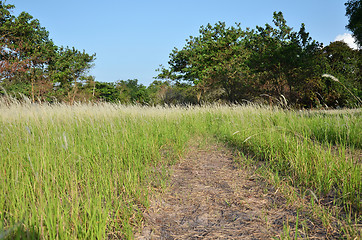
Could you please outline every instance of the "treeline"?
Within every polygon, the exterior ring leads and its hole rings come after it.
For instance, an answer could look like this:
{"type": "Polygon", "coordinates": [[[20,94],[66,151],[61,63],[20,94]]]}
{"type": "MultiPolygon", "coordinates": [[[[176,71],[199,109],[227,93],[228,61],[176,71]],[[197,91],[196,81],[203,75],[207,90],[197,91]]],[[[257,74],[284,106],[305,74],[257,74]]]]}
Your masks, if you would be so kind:
{"type": "Polygon", "coordinates": [[[95,58],[95,54],[91,55],[73,48],[56,46],[49,37],[49,32],[41,26],[38,20],[33,18],[29,13],[23,12],[17,17],[12,14],[10,10],[14,9],[14,5],[6,4],[0,0],[0,82],[2,93],[6,92],[17,95],[22,95],[31,98],[32,101],[52,101],[57,98],[60,101],[74,102],[80,93],[81,86],[85,83],[94,81],[93,77],[87,75],[88,70],[91,68],[95,58]]]}
{"type": "Polygon", "coordinates": [[[243,30],[239,25],[228,27],[222,21],[213,26],[209,24],[200,28],[200,35],[186,40],[186,45],[180,50],[175,48],[170,55],[168,68],[162,67],[158,76],[161,79],[169,79],[177,82],[184,81],[191,83],[197,91],[197,101],[213,101],[222,100],[227,102],[238,103],[245,101],[259,101],[273,103],[278,102],[298,107],[306,107],[327,106],[331,107],[344,106],[354,106],[361,103],[362,91],[362,51],[351,49],[345,42],[333,42],[325,47],[310,37],[303,23],[297,32],[287,25],[282,13],[275,12],[273,18],[273,26],[268,24],[263,27],[258,26],[254,29],[243,30]],[[331,75],[335,77],[323,77],[324,74],[331,75]]]}
{"type": "Polygon", "coordinates": [[[0,1],[0,95],[10,95],[16,98],[28,97],[32,101],[67,102],[71,104],[76,101],[99,101],[146,104],[197,104],[211,102],[236,103],[249,102],[258,102],[270,104],[278,103],[298,107],[333,107],[356,106],[362,97],[362,51],[352,49],[343,42],[334,42],[325,47],[312,39],[306,31],[303,24],[297,33],[287,25],[282,13],[274,13],[273,26],[267,24],[263,27],[258,26],[254,29],[242,29],[239,24],[229,27],[220,22],[213,26],[209,24],[200,28],[200,35],[189,39],[181,50],[175,48],[171,53],[168,67],[160,66],[158,77],[147,87],[138,83],[137,79],[123,80],[110,83],[97,81],[88,73],[94,63],[95,55],[69,47],[56,46],[49,37],[49,33],[29,14],[25,12],[15,17],[10,11],[15,7],[0,1]],[[322,77],[323,74],[329,74],[337,78],[322,77]]]}
{"type": "Polygon", "coordinates": [[[95,58],[95,54],[90,54],[73,48],[58,46],[49,38],[49,32],[41,26],[38,20],[33,18],[29,13],[23,12],[18,16],[14,16],[11,11],[16,7],[0,0],[0,95],[21,99],[28,98],[33,102],[66,102],[70,103],[82,101],[96,101],[119,102],[127,104],[137,103],[142,104],[197,104],[191,85],[183,83],[173,83],[156,80],[147,87],[139,83],[137,79],[123,80],[109,83],[96,81],[94,77],[89,75],[89,71],[93,65],[95,58]]]}

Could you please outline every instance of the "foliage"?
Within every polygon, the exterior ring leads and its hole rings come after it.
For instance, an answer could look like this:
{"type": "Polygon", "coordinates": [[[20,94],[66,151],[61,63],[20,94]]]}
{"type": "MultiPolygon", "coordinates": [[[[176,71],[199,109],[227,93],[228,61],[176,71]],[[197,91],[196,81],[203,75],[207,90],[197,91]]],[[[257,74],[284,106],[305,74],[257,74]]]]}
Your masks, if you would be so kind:
{"type": "Polygon", "coordinates": [[[144,104],[149,102],[149,95],[147,91],[147,88],[142,84],[138,84],[138,80],[136,79],[130,79],[126,81],[120,80],[116,82],[116,88],[119,92],[120,96],[120,101],[123,103],[134,103],[144,104]]]}
{"type": "Polygon", "coordinates": [[[166,81],[155,80],[148,86],[147,90],[149,94],[150,100],[150,104],[155,105],[163,104],[165,102],[166,94],[170,87],[170,83],[166,81]]]}
{"type": "Polygon", "coordinates": [[[309,89],[304,87],[311,82],[319,82],[321,74],[317,58],[321,45],[311,39],[305,29],[304,23],[298,32],[294,32],[291,27],[287,26],[284,18],[281,12],[274,13],[273,21],[275,28],[268,24],[263,27],[256,26],[257,30],[251,34],[247,41],[248,48],[252,49],[252,53],[249,59],[249,67],[256,77],[256,81],[260,84],[260,89],[263,89],[262,93],[270,95],[275,98],[282,95],[286,97],[290,103],[305,105],[309,103],[309,99],[313,99],[310,92],[305,92],[309,89]]]}
{"type": "MultiPolygon", "coordinates": [[[[346,43],[341,41],[331,43],[323,49],[323,55],[326,60],[327,66],[326,72],[327,72],[338,78],[338,80],[357,96],[362,97],[362,51],[353,49],[349,47],[346,43]]],[[[323,92],[324,99],[320,100],[329,106],[347,105],[352,106],[354,101],[353,96],[346,91],[344,91],[343,87],[339,83],[327,78],[325,80],[324,94],[323,92]]]]}
{"type": "Polygon", "coordinates": [[[119,101],[119,97],[117,89],[116,90],[115,85],[114,83],[100,82],[94,82],[94,89],[92,89],[94,99],[100,99],[101,101],[110,102],[117,102],[119,101]]]}
{"type": "Polygon", "coordinates": [[[349,18],[349,22],[347,26],[346,27],[353,32],[353,35],[356,39],[356,43],[360,46],[362,46],[362,1],[360,0],[349,0],[345,3],[346,9],[346,14],[349,18]]]}
{"type": "Polygon", "coordinates": [[[65,48],[61,47],[57,49],[55,56],[51,60],[48,67],[49,76],[52,80],[55,85],[54,87],[57,92],[58,98],[62,99],[62,97],[67,96],[69,102],[73,103],[77,92],[79,87],[79,82],[85,77],[88,70],[92,67],[92,63],[95,59],[95,54],[91,55],[87,54],[84,50],[81,52],[73,47],[74,48],[65,48]]]}
{"type": "MultiPolygon", "coordinates": [[[[12,5],[6,5],[0,2],[1,16],[0,37],[1,35],[0,48],[0,62],[0,80],[2,84],[6,86],[19,83],[26,83],[31,85],[31,97],[34,102],[35,94],[39,98],[51,90],[51,86],[47,83],[49,80],[46,74],[46,69],[49,64],[50,59],[55,55],[55,44],[49,39],[49,33],[42,27],[40,25],[39,21],[33,18],[30,14],[23,12],[17,17],[10,14],[10,10],[15,7],[12,5]]],[[[26,92],[22,92],[21,93],[26,94],[26,92]]]]}
{"type": "Polygon", "coordinates": [[[231,102],[235,102],[240,91],[244,84],[243,80],[247,80],[247,67],[245,62],[248,52],[240,40],[244,37],[245,33],[241,28],[239,24],[226,29],[225,23],[219,22],[213,26],[209,24],[205,27],[202,25],[199,31],[201,36],[195,37],[190,36],[190,40],[186,40],[186,46],[180,51],[175,48],[170,55],[169,70],[162,68],[161,72],[158,77],[162,79],[167,78],[174,80],[185,80],[193,83],[197,90],[197,98],[199,103],[203,94],[212,89],[220,88],[224,90],[226,98],[231,102]]]}
{"type": "Polygon", "coordinates": [[[95,54],[91,55],[72,48],[57,47],[49,37],[49,33],[45,28],[41,26],[38,20],[33,18],[29,13],[23,12],[17,17],[11,14],[11,10],[15,7],[12,5],[7,5],[2,1],[0,1],[0,20],[1,24],[0,29],[0,82],[1,86],[8,90],[18,89],[20,93],[32,98],[33,103],[37,99],[49,100],[48,97],[59,97],[59,100],[66,100],[73,104],[78,88],[78,82],[82,77],[86,77],[87,70],[90,69],[95,58],[95,54]],[[29,92],[27,87],[21,90],[24,85],[31,85],[31,91],[29,92]],[[63,97],[67,95],[67,100],[63,97]]]}
{"type": "MultiPolygon", "coordinates": [[[[240,24],[230,27],[226,27],[225,23],[219,22],[213,26],[209,24],[205,27],[201,26],[199,31],[200,35],[186,40],[185,46],[181,50],[175,49],[170,53],[169,68],[161,67],[158,79],[167,79],[175,82],[186,81],[191,83],[196,91],[198,102],[210,100],[224,99],[232,103],[265,98],[271,104],[282,97],[284,103],[298,107],[310,107],[331,106],[341,106],[352,105],[356,102],[341,88],[336,87],[332,92],[328,80],[322,78],[323,73],[332,72],[342,76],[346,70],[336,66],[335,60],[331,61],[331,56],[325,53],[335,48],[333,44],[325,50],[322,45],[310,37],[303,23],[297,32],[287,25],[282,12],[274,12],[273,19],[274,26],[267,24],[263,27],[258,26],[254,29],[241,30],[240,24]]],[[[346,64],[350,71],[345,77],[348,87],[353,87],[355,92],[361,92],[360,75],[360,53],[356,51],[347,58],[338,58],[338,65],[346,64]]],[[[348,48],[347,53],[354,51],[348,48]]]]}
{"type": "Polygon", "coordinates": [[[196,89],[189,84],[187,83],[181,83],[177,82],[174,84],[170,85],[170,87],[168,87],[163,100],[163,104],[170,105],[194,105],[198,103],[196,89]]]}
{"type": "MultiPolygon", "coordinates": [[[[303,23],[298,32],[289,27],[281,12],[274,12],[272,25],[258,26],[254,29],[242,29],[239,23],[229,27],[224,22],[218,22],[214,25],[209,24],[200,27],[198,36],[190,36],[181,50],[173,49],[171,53],[167,68],[162,66],[156,80],[147,87],[138,83],[138,79],[120,80],[114,83],[98,82],[88,72],[93,66],[96,55],[77,50],[73,47],[56,46],[50,38],[47,30],[28,13],[24,12],[15,17],[11,12],[15,7],[0,0],[0,95],[9,94],[18,98],[28,97],[31,101],[66,102],[72,104],[76,101],[100,101],[119,102],[127,104],[169,104],[197,104],[210,102],[237,103],[252,101],[265,103],[307,108],[357,106],[356,98],[351,95],[362,98],[362,50],[353,50],[341,42],[336,42],[324,47],[309,36],[303,23]],[[337,83],[321,76],[327,73],[337,77],[341,81],[337,83]]],[[[360,1],[348,1],[346,5],[351,27],[358,29],[360,16],[360,1]]],[[[359,34],[357,29],[354,33],[359,34]]]]}

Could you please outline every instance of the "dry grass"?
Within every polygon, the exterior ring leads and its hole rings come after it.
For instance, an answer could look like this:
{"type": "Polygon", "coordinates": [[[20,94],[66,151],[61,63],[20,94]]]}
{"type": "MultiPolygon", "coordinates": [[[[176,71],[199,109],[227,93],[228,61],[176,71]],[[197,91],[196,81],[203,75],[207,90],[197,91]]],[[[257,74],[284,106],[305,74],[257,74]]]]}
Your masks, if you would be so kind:
{"type": "Polygon", "coordinates": [[[136,235],[136,239],[270,239],[277,236],[281,238],[294,237],[297,230],[299,238],[323,238],[328,235],[322,224],[305,213],[299,212],[296,207],[288,203],[285,198],[273,188],[268,187],[251,169],[241,168],[235,163],[235,158],[226,147],[220,147],[220,144],[210,145],[205,149],[198,148],[196,143],[192,145],[187,156],[179,161],[171,170],[172,174],[169,185],[164,192],[160,192],[154,195],[151,201],[150,208],[144,212],[146,223],[140,233],[136,235]]]}
{"type": "MultiPolygon", "coordinates": [[[[262,176],[275,180],[275,186],[282,182],[294,189],[295,196],[303,197],[304,192],[313,192],[321,205],[327,200],[332,203],[321,209],[322,222],[318,225],[335,230],[332,219],[341,218],[339,233],[346,238],[360,237],[362,175],[358,152],[361,148],[362,122],[359,113],[332,114],[296,112],[252,106],[216,106],[172,108],[157,107],[125,106],[114,104],[76,104],[72,106],[59,104],[6,103],[0,101],[0,137],[5,140],[0,145],[0,234],[16,236],[37,236],[44,239],[69,238],[132,238],[134,229],[143,221],[139,210],[147,207],[150,186],[163,186],[167,183],[166,170],[182,156],[190,138],[201,135],[224,142],[243,153],[251,153],[255,158],[247,161],[251,164],[260,164],[271,174],[262,176]],[[333,216],[328,215],[330,210],[333,216]]],[[[181,165],[176,165],[174,172],[180,171],[174,187],[195,198],[200,195],[204,199],[184,201],[192,207],[177,206],[190,216],[183,219],[184,226],[189,225],[210,236],[218,236],[217,227],[231,228],[238,222],[232,221],[232,211],[237,213],[235,217],[243,229],[252,228],[254,222],[262,226],[259,232],[250,232],[250,234],[278,234],[283,238],[294,234],[292,226],[301,224],[305,226],[304,234],[312,236],[320,231],[303,222],[304,213],[299,213],[282,205],[278,209],[279,199],[270,194],[283,192],[275,189],[269,192],[258,181],[242,177],[252,175],[232,167],[229,153],[221,154],[212,147],[203,152],[194,149],[181,165]],[[215,195],[220,195],[225,201],[211,201],[215,195]],[[187,190],[185,183],[196,184],[193,188],[187,190]],[[244,211],[252,217],[246,222],[244,211]],[[274,206],[277,210],[273,213],[268,210],[274,206]],[[258,205],[252,200],[254,195],[257,199],[258,205]],[[193,207],[195,202],[201,205],[197,208],[193,207]],[[286,217],[275,218],[279,213],[286,217]],[[257,209],[262,209],[262,214],[256,213],[257,209]],[[268,233],[263,228],[269,224],[268,233]],[[212,166],[220,171],[211,171],[212,166]],[[204,217],[200,209],[206,210],[204,217]]],[[[294,194],[292,190],[285,192],[287,199],[294,194]]],[[[180,236],[187,237],[186,233],[179,229],[180,236]]],[[[204,141],[205,147],[211,143],[204,141]]]]}

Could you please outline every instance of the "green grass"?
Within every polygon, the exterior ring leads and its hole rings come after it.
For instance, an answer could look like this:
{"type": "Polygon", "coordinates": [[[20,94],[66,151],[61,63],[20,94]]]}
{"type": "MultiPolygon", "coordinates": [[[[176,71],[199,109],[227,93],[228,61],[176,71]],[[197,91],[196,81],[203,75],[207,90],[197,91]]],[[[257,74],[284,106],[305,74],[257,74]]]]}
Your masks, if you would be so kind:
{"type": "Polygon", "coordinates": [[[212,136],[244,151],[263,161],[272,172],[288,179],[290,184],[300,189],[310,189],[319,198],[330,196],[335,197],[335,205],[355,213],[361,213],[361,162],[349,151],[361,150],[361,123],[360,112],[337,114],[287,112],[277,109],[271,110],[260,107],[228,107],[214,106],[190,108],[130,107],[109,104],[68,106],[64,105],[48,105],[14,104],[9,106],[0,105],[0,157],[0,234],[9,238],[39,237],[46,239],[103,239],[109,237],[119,237],[132,238],[134,229],[142,220],[141,210],[148,207],[148,196],[154,185],[161,186],[167,179],[163,171],[183,154],[190,139],[196,136],[212,136]]]}
{"type": "Polygon", "coordinates": [[[362,186],[361,175],[361,163],[356,155],[346,156],[348,146],[360,149],[361,133],[361,117],[346,114],[343,118],[339,115],[331,115],[326,119],[316,115],[312,120],[308,117],[297,115],[293,112],[260,110],[254,113],[248,112],[247,117],[245,112],[239,112],[220,114],[216,117],[223,120],[219,125],[215,134],[221,136],[227,142],[232,143],[245,151],[251,152],[258,158],[268,162],[269,168],[275,172],[289,177],[295,186],[313,189],[321,196],[335,195],[341,205],[346,205],[360,211],[362,186]],[[319,137],[324,144],[312,140],[319,137]],[[348,125],[348,130],[343,129],[343,124],[348,125]],[[321,132],[324,125],[325,133],[321,132]],[[338,146],[332,145],[338,142],[338,146]]]}
{"type": "Polygon", "coordinates": [[[146,109],[138,108],[132,109],[109,105],[103,106],[77,106],[73,107],[59,106],[31,107],[15,114],[22,115],[9,120],[10,112],[3,116],[8,119],[0,121],[2,143],[0,149],[1,160],[0,165],[0,187],[1,191],[0,206],[1,229],[5,229],[21,221],[26,228],[34,227],[39,234],[49,239],[54,239],[60,236],[67,238],[105,238],[105,233],[110,234],[132,236],[132,225],[141,219],[136,210],[141,206],[147,206],[147,188],[151,171],[166,161],[163,157],[168,157],[167,161],[173,160],[182,150],[189,137],[190,131],[187,116],[181,120],[183,112],[177,109],[169,110],[146,109]]]}

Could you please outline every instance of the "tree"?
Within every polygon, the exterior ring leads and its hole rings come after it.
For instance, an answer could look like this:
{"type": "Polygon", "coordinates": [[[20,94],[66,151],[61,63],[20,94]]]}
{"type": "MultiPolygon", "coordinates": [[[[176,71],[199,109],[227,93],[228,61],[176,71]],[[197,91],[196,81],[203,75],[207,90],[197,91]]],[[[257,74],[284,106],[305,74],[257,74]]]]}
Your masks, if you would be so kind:
{"type": "Polygon", "coordinates": [[[15,7],[12,5],[6,5],[2,2],[0,2],[0,19],[1,23],[0,30],[0,74],[1,82],[10,86],[16,84],[31,84],[31,97],[34,102],[36,93],[38,98],[40,98],[51,89],[51,84],[49,84],[49,80],[46,76],[46,68],[55,51],[55,46],[49,38],[49,33],[40,24],[38,20],[33,18],[30,14],[23,12],[17,17],[13,16],[9,11],[15,7]]]}
{"type": "Polygon", "coordinates": [[[166,89],[165,96],[163,102],[164,104],[171,105],[194,105],[199,103],[199,101],[196,94],[197,89],[193,87],[190,83],[185,83],[175,82],[175,83],[171,85],[166,89]]]}
{"type": "Polygon", "coordinates": [[[27,62],[25,61],[21,61],[17,56],[18,49],[12,44],[13,38],[8,26],[9,22],[13,21],[13,17],[9,11],[14,8],[14,5],[5,5],[1,0],[0,2],[0,60],[0,76],[1,80],[7,77],[12,77],[15,72],[20,71],[25,71],[25,66],[26,68],[27,62]]]}
{"type": "Polygon", "coordinates": [[[109,102],[113,102],[115,103],[120,101],[119,97],[119,93],[116,88],[114,83],[100,82],[95,82],[95,95],[94,95],[96,99],[99,99],[103,101],[109,102]]]}
{"type": "Polygon", "coordinates": [[[95,54],[91,55],[87,54],[84,50],[82,52],[74,48],[65,47],[61,47],[57,49],[57,50],[53,58],[49,61],[48,71],[50,76],[53,81],[55,89],[58,92],[57,97],[66,97],[69,103],[73,103],[78,90],[79,90],[79,85],[82,80],[86,80],[88,71],[92,68],[95,58],[95,54]]]}
{"type": "Polygon", "coordinates": [[[170,79],[174,81],[187,81],[192,83],[197,90],[197,98],[199,102],[202,96],[213,90],[220,88],[224,91],[225,97],[231,102],[237,101],[239,95],[243,93],[243,87],[248,78],[247,74],[248,69],[245,63],[249,53],[247,49],[245,48],[241,39],[245,36],[245,32],[241,29],[239,23],[238,25],[227,28],[224,22],[219,22],[213,26],[209,24],[205,27],[202,25],[199,31],[200,35],[196,37],[191,37],[187,40],[185,45],[182,50],[174,49],[170,55],[169,69],[163,68],[157,78],[164,79],[170,79]]]}
{"type": "Polygon", "coordinates": [[[302,24],[300,30],[296,32],[286,24],[282,12],[274,12],[273,19],[274,26],[267,24],[263,27],[257,26],[255,30],[246,29],[245,31],[241,29],[240,24],[230,27],[226,27],[225,23],[219,22],[213,26],[209,24],[205,27],[200,28],[200,35],[186,40],[186,44],[181,50],[175,49],[170,53],[169,69],[162,67],[158,79],[169,79],[176,82],[183,81],[191,82],[197,90],[198,102],[203,95],[203,100],[210,99],[225,99],[229,102],[240,102],[246,99],[252,99],[262,95],[272,98],[288,97],[288,102],[309,106],[314,104],[316,91],[320,86],[323,66],[319,63],[321,44],[311,39],[302,24]]]}
{"type": "Polygon", "coordinates": [[[343,86],[347,87],[352,94],[361,97],[362,93],[362,50],[355,50],[351,48],[343,41],[337,41],[331,43],[323,49],[323,55],[327,63],[325,72],[332,75],[337,78],[340,83],[334,81],[329,78],[324,79],[325,86],[324,93],[324,101],[329,106],[344,106],[349,104],[353,106],[355,99],[349,92],[345,90],[343,86]]]}
{"type": "Polygon", "coordinates": [[[33,103],[36,98],[40,100],[52,96],[60,97],[62,101],[66,99],[71,103],[73,103],[81,82],[88,78],[87,72],[92,66],[96,54],[90,55],[72,48],[57,47],[49,37],[49,33],[45,28],[41,26],[38,20],[33,18],[29,13],[24,12],[20,13],[17,17],[11,14],[11,10],[15,7],[12,5],[8,5],[1,1],[0,2],[0,83],[6,90],[14,90],[31,97],[33,103]]]}
{"type": "Polygon", "coordinates": [[[142,84],[138,84],[138,80],[136,79],[130,79],[126,81],[122,80],[117,81],[116,85],[116,89],[118,90],[120,98],[121,103],[134,103],[147,104],[150,100],[149,94],[146,87],[142,84]]]}
{"type": "Polygon", "coordinates": [[[314,93],[315,88],[321,79],[321,72],[318,71],[318,62],[316,57],[321,49],[321,45],[311,39],[305,29],[305,25],[303,23],[297,33],[293,29],[287,25],[282,12],[274,12],[273,19],[274,27],[268,24],[263,27],[256,26],[256,31],[252,31],[246,39],[247,43],[246,46],[251,50],[251,54],[248,60],[248,65],[252,72],[255,80],[259,86],[260,94],[270,96],[275,99],[282,96],[288,98],[289,102],[305,105],[307,98],[310,106],[310,100],[315,98],[314,93]],[[309,88],[305,88],[308,84],[309,88]]]}
{"type": "Polygon", "coordinates": [[[362,46],[362,0],[350,0],[345,3],[346,9],[346,14],[349,18],[349,24],[345,27],[351,31],[352,31],[353,35],[356,39],[356,43],[360,46],[362,46]]]}
{"type": "Polygon", "coordinates": [[[167,81],[154,80],[148,87],[147,90],[149,94],[150,98],[150,103],[156,105],[165,103],[166,95],[167,92],[170,87],[170,83],[167,81]]]}

